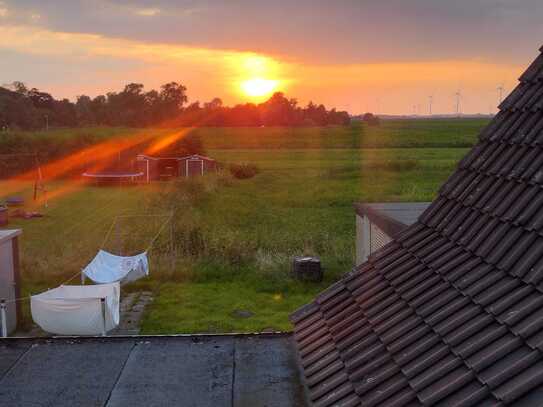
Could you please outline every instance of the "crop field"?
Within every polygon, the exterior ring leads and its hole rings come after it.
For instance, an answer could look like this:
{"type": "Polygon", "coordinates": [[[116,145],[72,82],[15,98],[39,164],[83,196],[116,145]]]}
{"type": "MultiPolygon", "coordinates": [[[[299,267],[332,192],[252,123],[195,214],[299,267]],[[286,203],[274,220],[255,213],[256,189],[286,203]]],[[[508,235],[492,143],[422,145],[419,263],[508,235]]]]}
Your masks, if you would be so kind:
{"type": "MultiPolygon", "coordinates": [[[[253,163],[261,170],[253,179],[237,180],[226,171],[189,181],[179,180],[132,187],[98,187],[81,185],[69,180],[49,182],[47,187],[53,197],[48,208],[39,207],[46,217],[27,220],[13,220],[9,226],[23,228],[21,251],[23,295],[54,287],[74,275],[103,247],[114,252],[134,253],[145,249],[165,218],[122,218],[113,229],[111,224],[117,215],[150,214],[174,214],[173,226],[165,228],[150,251],[151,277],[123,287],[124,291],[153,290],[155,300],[145,311],[141,333],[243,332],[267,330],[289,330],[288,314],[309,301],[320,291],[353,267],[355,236],[354,202],[411,201],[429,201],[476,138],[486,119],[457,120],[424,120],[384,121],[380,127],[370,128],[357,124],[347,128],[201,128],[193,131],[201,136],[207,154],[223,163],[253,163]],[[290,258],[300,254],[319,255],[325,269],[325,281],[319,284],[297,282],[290,278],[290,258]],[[250,311],[252,317],[240,319],[238,310],[250,311]]],[[[54,157],[67,140],[72,143],[67,152],[120,135],[145,132],[169,133],[169,130],[75,129],[42,134],[20,133],[0,136],[0,148],[4,151],[23,151],[37,142],[54,157]]],[[[31,203],[31,184],[26,184],[23,193],[31,203]]],[[[3,188],[10,181],[0,181],[0,199],[3,188]]],[[[26,302],[26,324],[31,323],[26,302]]]]}

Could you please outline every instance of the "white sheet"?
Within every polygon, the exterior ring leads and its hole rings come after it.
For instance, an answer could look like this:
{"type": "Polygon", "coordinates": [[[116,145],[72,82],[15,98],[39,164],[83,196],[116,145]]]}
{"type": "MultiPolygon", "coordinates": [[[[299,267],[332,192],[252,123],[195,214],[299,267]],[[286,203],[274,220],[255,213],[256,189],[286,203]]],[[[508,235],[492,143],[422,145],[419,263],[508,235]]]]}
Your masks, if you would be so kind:
{"type": "Polygon", "coordinates": [[[106,332],[119,325],[119,311],[120,289],[119,283],[81,286],[61,286],[31,297],[31,312],[34,322],[47,332],[63,335],[102,335],[104,321],[100,299],[105,298],[105,328],[106,332]]]}
{"type": "Polygon", "coordinates": [[[136,280],[149,274],[149,269],[147,256],[146,252],[133,256],[126,257],[114,255],[103,250],[100,250],[93,260],[83,270],[84,274],[93,281],[100,284],[109,283],[120,281],[121,283],[125,283],[136,280]]]}

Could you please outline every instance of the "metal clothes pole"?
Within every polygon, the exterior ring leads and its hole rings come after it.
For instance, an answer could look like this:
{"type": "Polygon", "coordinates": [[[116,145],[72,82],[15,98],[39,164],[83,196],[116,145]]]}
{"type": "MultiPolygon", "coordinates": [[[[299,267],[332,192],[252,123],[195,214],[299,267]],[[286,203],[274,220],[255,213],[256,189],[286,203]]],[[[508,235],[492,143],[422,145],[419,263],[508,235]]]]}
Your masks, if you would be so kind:
{"type": "Polygon", "coordinates": [[[6,302],[3,298],[0,302],[0,312],[2,337],[5,338],[8,336],[7,329],[7,321],[6,306],[6,302]]]}
{"type": "Polygon", "coordinates": [[[175,253],[174,236],[174,232],[173,215],[171,219],[170,217],[170,248],[171,264],[171,268],[172,272],[174,271],[175,267],[175,253]]]}
{"type": "Polygon", "coordinates": [[[122,256],[121,235],[120,224],[118,221],[116,225],[117,232],[118,248],[119,256],[122,256]]]}
{"type": "Polygon", "coordinates": [[[102,298],[100,299],[101,303],[101,308],[103,321],[102,332],[102,336],[106,337],[106,317],[105,302],[105,298],[102,298]]]}

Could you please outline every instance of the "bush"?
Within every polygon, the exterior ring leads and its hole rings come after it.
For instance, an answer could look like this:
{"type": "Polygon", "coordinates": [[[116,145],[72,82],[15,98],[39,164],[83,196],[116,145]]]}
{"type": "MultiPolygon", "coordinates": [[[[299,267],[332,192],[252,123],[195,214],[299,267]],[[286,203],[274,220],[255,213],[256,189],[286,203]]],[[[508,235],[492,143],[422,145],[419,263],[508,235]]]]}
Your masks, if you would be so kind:
{"type": "Polygon", "coordinates": [[[238,179],[247,179],[253,177],[260,172],[257,166],[253,164],[231,164],[230,167],[230,171],[233,176],[238,179]]]}

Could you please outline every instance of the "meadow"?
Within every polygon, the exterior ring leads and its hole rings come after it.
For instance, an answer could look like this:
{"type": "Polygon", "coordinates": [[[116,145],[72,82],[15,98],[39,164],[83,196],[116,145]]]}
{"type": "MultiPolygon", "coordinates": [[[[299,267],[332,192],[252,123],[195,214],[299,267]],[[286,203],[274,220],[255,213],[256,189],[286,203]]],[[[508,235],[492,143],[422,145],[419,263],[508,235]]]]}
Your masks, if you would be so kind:
{"type": "MultiPolygon", "coordinates": [[[[108,241],[103,241],[117,215],[174,213],[173,226],[166,228],[150,251],[151,277],[123,287],[125,291],[152,290],[156,299],[145,311],[141,333],[242,332],[269,330],[289,330],[288,314],[309,301],[320,291],[353,267],[355,236],[354,202],[411,201],[430,201],[487,121],[477,119],[447,120],[408,120],[386,121],[379,127],[367,127],[358,123],[345,128],[203,128],[194,130],[203,140],[207,154],[224,163],[254,163],[261,171],[252,179],[236,180],[226,171],[189,181],[180,180],[133,187],[107,187],[79,186],[50,201],[48,208],[39,208],[47,216],[39,219],[13,221],[9,227],[23,227],[21,254],[24,295],[51,288],[77,273],[94,255],[101,246],[112,251],[135,252],[145,249],[165,218],[124,218],[112,229],[108,241]],[[319,255],[325,269],[325,280],[318,284],[297,282],[290,277],[290,258],[300,254],[319,255]],[[254,314],[249,318],[239,318],[235,310],[247,310],[254,314]],[[175,256],[172,261],[171,238],[173,234],[175,256]]],[[[48,146],[57,145],[57,139],[68,140],[78,146],[118,136],[153,131],[166,133],[170,130],[92,129],[74,129],[42,134],[48,146]]],[[[20,133],[19,149],[41,135],[20,133]]],[[[54,181],[47,186],[50,191],[63,189],[71,181],[54,181]]],[[[0,147],[7,141],[0,134],[0,147]]],[[[28,187],[24,193],[30,198],[28,187]]]]}

